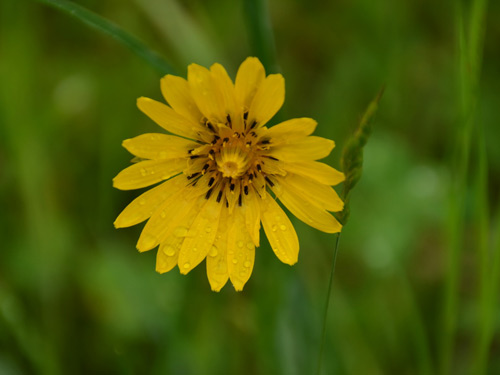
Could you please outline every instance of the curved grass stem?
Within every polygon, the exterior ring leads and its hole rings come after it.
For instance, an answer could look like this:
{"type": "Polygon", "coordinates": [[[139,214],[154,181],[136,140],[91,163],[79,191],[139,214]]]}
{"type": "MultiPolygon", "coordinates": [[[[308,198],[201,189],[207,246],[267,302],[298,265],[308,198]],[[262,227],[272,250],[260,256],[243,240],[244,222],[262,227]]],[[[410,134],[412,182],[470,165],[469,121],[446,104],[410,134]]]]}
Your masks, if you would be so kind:
{"type": "Polygon", "coordinates": [[[338,249],[340,237],[340,233],[337,233],[334,248],[332,264],[330,274],[327,295],[326,300],[323,317],[323,322],[322,329],[320,346],[318,360],[317,370],[317,374],[320,375],[321,371],[322,361],[324,349],[326,338],[326,330],[327,324],[328,312],[330,301],[332,287],[338,249]]]}
{"type": "Polygon", "coordinates": [[[70,1],[64,0],[35,0],[58,9],[71,16],[79,20],[92,28],[110,36],[128,48],[133,52],[151,65],[155,69],[163,75],[170,73],[176,73],[172,66],[163,58],[157,53],[148,48],[145,44],[138,39],[110,21],[79,5],[70,1]]]}

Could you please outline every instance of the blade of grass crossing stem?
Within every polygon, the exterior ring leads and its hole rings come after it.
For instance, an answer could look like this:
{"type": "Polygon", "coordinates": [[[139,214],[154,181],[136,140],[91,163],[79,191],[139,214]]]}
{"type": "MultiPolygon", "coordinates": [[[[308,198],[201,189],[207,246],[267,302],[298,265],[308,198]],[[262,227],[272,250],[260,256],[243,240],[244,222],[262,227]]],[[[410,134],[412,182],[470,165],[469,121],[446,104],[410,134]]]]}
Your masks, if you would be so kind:
{"type": "Polygon", "coordinates": [[[251,46],[256,55],[260,58],[267,72],[272,73],[278,72],[278,67],[276,57],[276,51],[270,13],[269,11],[268,0],[243,0],[245,17],[249,34],[251,46]]]}
{"type": "Polygon", "coordinates": [[[321,372],[322,360],[326,338],[326,329],[327,325],[328,311],[334,274],[338,249],[340,238],[340,233],[337,233],[335,243],[333,254],[332,264],[330,274],[328,286],[327,297],[324,310],[323,319],[323,324],[321,336],[320,346],[318,360],[317,374],[320,375],[321,372]]]}
{"type": "Polygon", "coordinates": [[[79,20],[92,28],[110,36],[128,48],[137,55],[147,62],[162,75],[167,74],[175,74],[176,72],[169,63],[158,54],[150,49],[142,42],[134,36],[130,34],[108,20],[77,4],[70,1],[62,0],[35,0],[41,3],[54,7],[79,20]]]}
{"type": "Polygon", "coordinates": [[[464,12],[461,3],[457,2],[457,33],[459,44],[459,64],[460,70],[459,79],[461,91],[461,120],[457,130],[456,150],[453,166],[453,184],[450,194],[450,203],[448,225],[448,243],[447,266],[444,294],[444,303],[442,317],[442,330],[440,346],[440,374],[445,375],[450,373],[454,347],[458,311],[461,256],[465,219],[465,207],[464,203],[467,192],[467,179],[470,155],[470,149],[473,132],[475,110],[477,102],[477,88],[479,79],[482,56],[482,47],[484,35],[484,24],[486,5],[486,0],[473,0],[472,12],[464,12]],[[464,22],[463,14],[470,15],[468,22],[464,22]],[[466,24],[468,28],[468,34],[465,29],[466,24]]]}
{"type": "Polygon", "coordinates": [[[488,250],[489,224],[488,198],[487,161],[486,148],[482,128],[483,127],[479,126],[478,149],[479,154],[478,159],[475,195],[475,222],[477,226],[477,249],[478,253],[477,261],[478,267],[477,271],[478,275],[479,313],[476,320],[478,324],[475,354],[474,367],[472,373],[479,375],[486,373],[488,352],[492,319],[490,312],[491,299],[489,291],[490,287],[489,283],[490,277],[490,266],[488,250]]]}
{"type": "MultiPolygon", "coordinates": [[[[371,102],[361,118],[357,129],[351,138],[347,141],[343,151],[341,163],[345,176],[344,186],[341,197],[344,202],[344,209],[339,215],[339,219],[343,226],[347,223],[349,212],[348,206],[350,193],[361,177],[363,160],[363,149],[371,133],[374,116],[378,108],[378,104],[383,94],[384,88],[382,88],[372,102],[371,102]]],[[[326,334],[328,311],[331,296],[331,292],[340,237],[340,233],[337,233],[333,253],[332,265],[329,279],[328,288],[323,317],[323,322],[318,359],[317,374],[321,373],[322,360],[326,338],[326,334]]]]}

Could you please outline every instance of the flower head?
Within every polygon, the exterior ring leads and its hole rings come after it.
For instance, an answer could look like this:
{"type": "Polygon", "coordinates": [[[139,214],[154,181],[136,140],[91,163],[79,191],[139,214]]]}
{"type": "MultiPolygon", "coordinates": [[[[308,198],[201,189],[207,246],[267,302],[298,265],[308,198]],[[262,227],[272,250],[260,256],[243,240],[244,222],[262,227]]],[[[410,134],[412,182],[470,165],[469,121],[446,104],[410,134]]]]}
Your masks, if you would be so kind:
{"type": "Polygon", "coordinates": [[[342,225],[327,211],[342,211],[343,203],[331,186],[343,181],[344,175],[325,164],[315,161],[327,156],[335,146],[333,141],[311,135],[318,123],[310,118],[292,119],[270,127],[265,126],[284,103],[284,78],[279,74],[265,75],[264,68],[257,58],[246,58],[239,68],[234,85],[221,64],[214,64],[208,69],[192,63],[188,68],[188,80],[167,74],[161,81],[162,93],[170,106],[141,96],[137,102],[139,109],[167,131],[177,135],[157,134],[145,134],[124,141],[123,146],[140,160],[119,173],[113,180],[115,187],[122,190],[137,189],[160,183],[131,202],[114,222],[116,228],[132,226],[148,219],[137,243],[138,251],[147,251],[158,246],[156,270],[161,273],[169,271],[177,265],[181,273],[186,274],[206,258],[208,280],[213,290],[219,291],[230,279],[236,290],[242,290],[250,276],[254,265],[255,248],[259,246],[261,223],[274,252],[281,261],[291,265],[298,261],[299,243],[292,223],[275,199],[279,199],[295,216],[310,226],[329,233],[339,232],[342,225]]]}

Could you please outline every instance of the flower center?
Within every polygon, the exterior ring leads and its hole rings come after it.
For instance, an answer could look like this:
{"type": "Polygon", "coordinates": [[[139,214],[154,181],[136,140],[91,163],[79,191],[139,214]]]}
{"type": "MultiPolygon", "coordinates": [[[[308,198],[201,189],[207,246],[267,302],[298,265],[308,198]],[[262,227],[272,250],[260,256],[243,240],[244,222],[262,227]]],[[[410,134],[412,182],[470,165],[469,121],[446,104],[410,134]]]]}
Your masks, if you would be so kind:
{"type": "Polygon", "coordinates": [[[227,177],[234,178],[242,176],[246,172],[248,168],[250,163],[250,159],[249,154],[239,146],[235,146],[223,147],[218,155],[217,154],[216,161],[218,170],[222,173],[223,177],[227,177]]]}

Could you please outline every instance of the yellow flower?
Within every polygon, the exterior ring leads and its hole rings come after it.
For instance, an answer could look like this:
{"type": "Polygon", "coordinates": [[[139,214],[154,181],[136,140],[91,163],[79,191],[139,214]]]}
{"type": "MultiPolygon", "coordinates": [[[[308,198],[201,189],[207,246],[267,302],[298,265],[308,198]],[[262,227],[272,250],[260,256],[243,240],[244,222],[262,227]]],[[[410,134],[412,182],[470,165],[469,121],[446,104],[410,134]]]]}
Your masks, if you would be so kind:
{"type": "Polygon", "coordinates": [[[167,74],[161,81],[161,91],[170,106],[142,96],[137,102],[138,108],[159,125],[172,134],[145,134],[124,141],[123,146],[140,160],[119,173],[113,180],[114,187],[124,190],[138,189],[162,182],[138,197],[125,208],[113,224],[118,228],[131,226],[148,219],[137,243],[138,250],[142,252],[158,247],[156,269],[160,274],[169,271],[177,265],[182,274],[186,274],[206,258],[207,274],[212,290],[219,291],[229,278],[237,291],[241,291],[252,273],[256,248],[260,242],[259,234],[261,222],[273,250],[282,262],[292,265],[298,261],[299,243],[294,227],[283,210],[276,201],[271,192],[298,218],[310,226],[329,233],[339,232],[342,226],[328,211],[337,212],[343,210],[343,203],[331,186],[343,181],[344,175],[325,164],[315,161],[327,156],[335,146],[333,141],[311,135],[317,124],[312,118],[299,118],[286,121],[269,128],[265,126],[283,104],[285,91],[283,77],[279,73],[266,76],[263,66],[257,58],[249,57],[241,64],[234,84],[221,64],[214,64],[208,69],[192,63],[188,68],[188,80],[167,74]]]}

